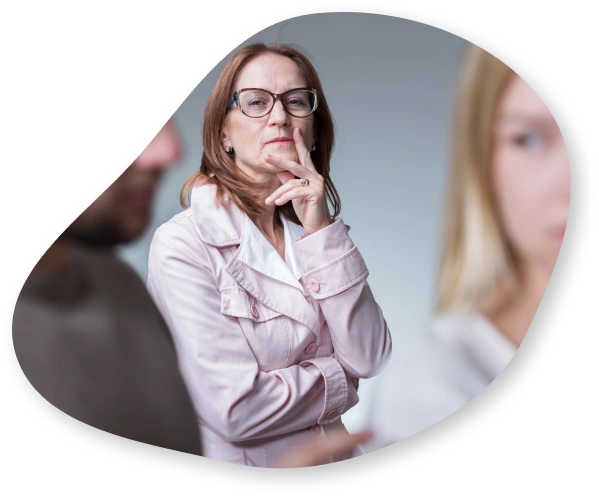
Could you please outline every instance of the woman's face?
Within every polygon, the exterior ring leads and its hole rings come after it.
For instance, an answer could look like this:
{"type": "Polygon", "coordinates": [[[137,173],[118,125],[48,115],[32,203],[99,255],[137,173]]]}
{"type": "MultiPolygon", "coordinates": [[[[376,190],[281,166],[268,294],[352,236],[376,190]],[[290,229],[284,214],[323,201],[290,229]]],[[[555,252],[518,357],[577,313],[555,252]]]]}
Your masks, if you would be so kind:
{"type": "MultiPolygon", "coordinates": [[[[302,134],[306,147],[310,150],[314,142],[314,113],[304,119],[290,116],[285,110],[280,100],[277,100],[271,112],[265,116],[258,118],[252,118],[243,114],[236,105],[230,107],[223,131],[223,147],[229,144],[233,149],[237,165],[247,174],[256,179],[264,181],[272,180],[275,172],[281,172],[278,168],[267,163],[262,159],[265,153],[298,162],[298,157],[292,136],[293,128],[298,127],[302,134]],[[272,141],[284,137],[290,141],[272,141]]],[[[250,88],[260,88],[279,94],[291,89],[305,87],[306,82],[296,63],[287,57],[274,54],[264,54],[249,62],[240,72],[235,84],[235,89],[250,88]]]]}
{"type": "Polygon", "coordinates": [[[570,197],[570,179],[568,159],[564,141],[557,125],[548,109],[532,89],[519,76],[513,76],[500,102],[495,127],[495,147],[492,159],[492,176],[500,213],[509,241],[519,257],[528,267],[533,266],[549,272],[553,269],[565,231],[570,197]]]}

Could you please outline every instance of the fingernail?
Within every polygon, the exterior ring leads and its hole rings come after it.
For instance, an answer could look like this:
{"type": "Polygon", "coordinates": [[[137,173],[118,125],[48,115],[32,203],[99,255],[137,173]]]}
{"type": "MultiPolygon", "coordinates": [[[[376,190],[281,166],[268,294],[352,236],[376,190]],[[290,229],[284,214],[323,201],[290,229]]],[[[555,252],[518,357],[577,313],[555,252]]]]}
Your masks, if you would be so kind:
{"type": "Polygon", "coordinates": [[[266,198],[265,202],[269,202],[271,198],[270,196],[266,198]]]}

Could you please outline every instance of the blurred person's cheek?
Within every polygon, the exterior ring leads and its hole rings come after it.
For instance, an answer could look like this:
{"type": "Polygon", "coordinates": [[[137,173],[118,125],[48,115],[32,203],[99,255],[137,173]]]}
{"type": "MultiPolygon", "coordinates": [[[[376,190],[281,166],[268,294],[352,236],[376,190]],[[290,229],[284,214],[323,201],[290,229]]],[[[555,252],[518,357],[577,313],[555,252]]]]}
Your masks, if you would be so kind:
{"type": "Polygon", "coordinates": [[[541,264],[551,270],[555,262],[564,235],[569,199],[569,170],[563,140],[560,134],[545,131],[525,130],[513,130],[500,137],[497,144],[493,161],[494,184],[500,213],[509,241],[520,257],[532,264],[541,264]]]}

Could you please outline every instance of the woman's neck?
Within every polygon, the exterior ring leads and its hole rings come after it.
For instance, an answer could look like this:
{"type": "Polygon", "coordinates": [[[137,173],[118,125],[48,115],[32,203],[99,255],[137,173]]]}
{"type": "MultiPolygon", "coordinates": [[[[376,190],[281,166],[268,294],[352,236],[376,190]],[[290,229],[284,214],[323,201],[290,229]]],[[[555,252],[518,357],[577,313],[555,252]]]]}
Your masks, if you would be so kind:
{"type": "Polygon", "coordinates": [[[270,242],[276,247],[283,239],[284,232],[282,223],[280,220],[276,210],[276,206],[265,206],[265,209],[259,217],[252,217],[252,221],[270,242]]]}

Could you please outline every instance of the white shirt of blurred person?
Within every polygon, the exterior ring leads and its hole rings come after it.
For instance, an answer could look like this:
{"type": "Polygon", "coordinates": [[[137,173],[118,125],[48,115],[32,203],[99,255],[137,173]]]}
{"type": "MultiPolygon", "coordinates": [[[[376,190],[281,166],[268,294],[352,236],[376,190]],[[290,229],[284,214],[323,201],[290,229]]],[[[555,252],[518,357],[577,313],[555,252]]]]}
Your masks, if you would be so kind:
{"type": "Polygon", "coordinates": [[[444,239],[438,280],[436,317],[391,363],[381,382],[371,413],[371,426],[379,436],[366,450],[373,450],[415,434],[451,414],[483,390],[508,364],[525,336],[541,300],[556,261],[565,231],[570,197],[569,167],[565,144],[553,116],[529,85],[495,57],[475,46],[469,46],[463,62],[454,126],[452,167],[450,176],[444,239]]]}
{"type": "MultiPolygon", "coordinates": [[[[181,376],[170,333],[144,284],[132,270],[115,256],[112,250],[116,245],[134,241],[143,233],[149,223],[154,193],[163,172],[181,159],[181,147],[176,127],[169,121],[129,168],[95,201],[82,213],[42,257],[25,283],[17,301],[13,321],[13,341],[18,361],[29,382],[51,404],[78,420],[107,432],[160,447],[201,455],[200,437],[194,408],[181,376]]],[[[373,435],[367,431],[351,435],[339,430],[325,440],[318,439],[286,454],[276,467],[301,467],[323,464],[368,440],[373,435]]]]}

